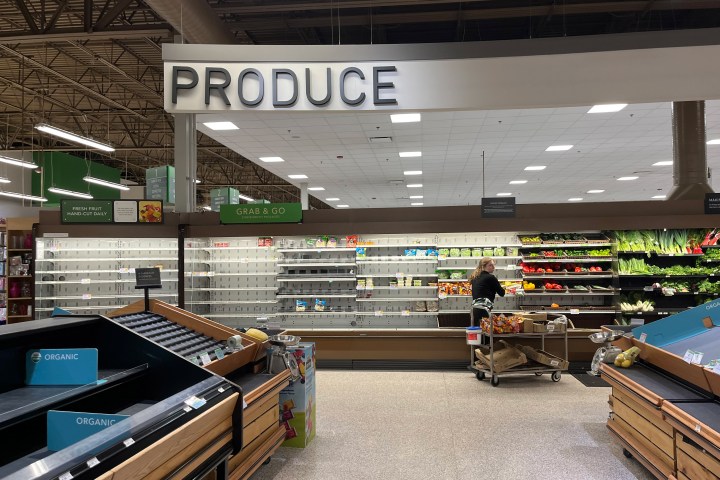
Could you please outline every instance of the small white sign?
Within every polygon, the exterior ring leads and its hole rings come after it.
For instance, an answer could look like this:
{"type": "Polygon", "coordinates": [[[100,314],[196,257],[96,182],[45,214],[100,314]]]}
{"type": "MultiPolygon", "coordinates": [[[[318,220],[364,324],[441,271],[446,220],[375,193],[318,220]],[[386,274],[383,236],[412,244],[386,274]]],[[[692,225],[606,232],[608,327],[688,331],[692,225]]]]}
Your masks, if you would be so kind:
{"type": "Polygon", "coordinates": [[[128,273],[128,269],[127,267],[123,267],[119,269],[119,273],[128,273]]]}
{"type": "Polygon", "coordinates": [[[715,373],[720,375],[720,360],[718,360],[716,364],[713,367],[712,371],[715,373]]]}
{"type": "Polygon", "coordinates": [[[375,316],[378,317],[382,317],[384,315],[384,311],[380,310],[376,310],[374,313],[375,316]]]}
{"type": "Polygon", "coordinates": [[[695,429],[694,427],[695,432],[700,433],[701,431],[701,425],[697,424],[696,423],[695,429]]]}
{"type": "Polygon", "coordinates": [[[576,315],[580,313],[580,310],[578,309],[570,309],[570,314],[572,314],[576,315]]]}
{"type": "Polygon", "coordinates": [[[199,398],[195,396],[191,396],[191,397],[185,400],[184,403],[194,409],[197,409],[201,407],[206,404],[206,400],[204,399],[199,398]]]}
{"type": "Polygon", "coordinates": [[[87,284],[91,283],[91,279],[89,278],[82,278],[80,283],[83,284],[87,284]]]}
{"type": "Polygon", "coordinates": [[[211,359],[207,352],[203,353],[202,353],[200,357],[202,365],[208,365],[210,362],[211,364],[211,359]]]}
{"type": "Polygon", "coordinates": [[[89,468],[92,468],[100,463],[99,460],[95,457],[94,457],[89,460],[86,463],[89,468]]]}
{"type": "Polygon", "coordinates": [[[442,300],[447,298],[447,294],[444,293],[440,293],[438,296],[439,299],[442,300]]]}
{"type": "Polygon", "coordinates": [[[133,267],[134,268],[129,268],[128,271],[128,273],[134,274],[135,272],[135,268],[133,267]]]}
{"type": "Polygon", "coordinates": [[[447,256],[445,255],[438,255],[438,260],[446,260],[447,258],[447,256]]]}
{"type": "Polygon", "coordinates": [[[82,294],[82,298],[83,300],[87,300],[92,299],[92,294],[88,293],[84,293],[86,294],[82,294]]]}
{"type": "Polygon", "coordinates": [[[240,259],[240,263],[246,264],[249,263],[249,259],[245,257],[244,257],[240,259]]]}
{"type": "Polygon", "coordinates": [[[113,205],[114,215],[114,223],[138,223],[138,203],[135,201],[126,201],[116,200],[113,205]]]}
{"type": "Polygon", "coordinates": [[[410,316],[410,310],[402,310],[401,315],[402,316],[410,316]]]}
{"type": "Polygon", "coordinates": [[[644,343],[646,342],[647,334],[648,333],[644,332],[640,335],[639,340],[639,342],[644,343]]]}
{"type": "Polygon", "coordinates": [[[694,353],[692,350],[688,349],[685,353],[683,357],[683,360],[689,363],[691,363],[692,359],[693,359],[694,353]]]}
{"type": "Polygon", "coordinates": [[[60,480],[71,480],[74,478],[72,474],[70,472],[66,472],[64,473],[57,478],[60,480]]]}
{"type": "Polygon", "coordinates": [[[702,359],[704,355],[704,353],[702,352],[694,352],[693,360],[692,363],[697,364],[699,364],[698,365],[702,363],[702,359]]]}
{"type": "Polygon", "coordinates": [[[244,398],[243,399],[243,410],[247,408],[248,406],[248,405],[244,398]]]}
{"type": "Polygon", "coordinates": [[[126,446],[124,447],[128,447],[134,444],[135,442],[133,438],[131,437],[123,441],[123,444],[126,446]]]}
{"type": "Polygon", "coordinates": [[[215,272],[213,271],[209,271],[208,273],[207,271],[207,276],[209,277],[213,277],[215,276],[215,272]]]}

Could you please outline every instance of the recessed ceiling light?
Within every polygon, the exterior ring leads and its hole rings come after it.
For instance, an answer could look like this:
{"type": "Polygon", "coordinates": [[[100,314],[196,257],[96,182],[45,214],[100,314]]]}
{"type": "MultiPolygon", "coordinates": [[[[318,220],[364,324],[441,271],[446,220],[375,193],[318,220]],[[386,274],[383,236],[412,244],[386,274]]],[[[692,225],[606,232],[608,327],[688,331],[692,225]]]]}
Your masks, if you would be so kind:
{"type": "Polygon", "coordinates": [[[423,202],[415,202],[411,203],[411,206],[422,206],[424,205],[423,202]]]}
{"type": "Polygon", "coordinates": [[[309,187],[308,190],[311,191],[323,191],[325,190],[324,187],[309,187]]]}
{"type": "Polygon", "coordinates": [[[654,199],[665,199],[666,197],[666,195],[656,195],[650,198],[654,199]]]}
{"type": "Polygon", "coordinates": [[[346,204],[340,204],[336,206],[339,208],[347,208],[350,206],[346,204]]]}
{"type": "Polygon", "coordinates": [[[291,179],[306,179],[308,178],[307,175],[301,174],[291,174],[287,176],[291,179]]]}
{"type": "Polygon", "coordinates": [[[509,184],[524,184],[528,182],[527,180],[512,180],[514,181],[510,181],[509,184]]]}
{"type": "Polygon", "coordinates": [[[424,198],[423,195],[413,195],[409,196],[409,199],[422,199],[424,198]]]}
{"type": "Polygon", "coordinates": [[[412,170],[410,171],[404,171],[404,175],[408,176],[417,175],[421,175],[423,171],[419,170],[412,170]]]}
{"type": "Polygon", "coordinates": [[[407,151],[405,152],[399,152],[399,156],[402,158],[408,158],[419,157],[423,156],[421,151],[407,151]]]}
{"type": "Polygon", "coordinates": [[[227,121],[222,121],[220,122],[208,122],[202,123],[207,127],[212,130],[218,131],[225,130],[238,130],[239,128],[234,123],[227,121]]]}
{"type": "Polygon", "coordinates": [[[512,196],[512,193],[508,192],[504,192],[500,193],[497,193],[496,196],[512,196]]]}
{"type": "Polygon", "coordinates": [[[587,193],[592,194],[597,194],[605,192],[606,191],[601,189],[598,189],[594,190],[588,190],[587,193]]]}
{"type": "Polygon", "coordinates": [[[392,123],[400,123],[421,122],[421,113],[408,113],[406,114],[391,114],[390,117],[392,123]]]}
{"type": "Polygon", "coordinates": [[[635,180],[639,178],[638,176],[623,176],[625,177],[620,177],[616,179],[619,181],[630,181],[635,180]]]}
{"type": "Polygon", "coordinates": [[[332,198],[327,198],[324,200],[331,202],[335,201],[339,201],[340,199],[336,197],[330,197],[332,198]]]}
{"type": "Polygon", "coordinates": [[[552,146],[549,146],[545,151],[549,152],[554,151],[565,151],[569,150],[574,147],[572,146],[574,145],[556,145],[552,146]]]}
{"type": "Polygon", "coordinates": [[[720,145],[720,139],[714,139],[707,142],[708,145],[720,145]]]}
{"type": "Polygon", "coordinates": [[[542,165],[539,165],[535,166],[531,166],[525,167],[525,169],[523,170],[530,171],[540,171],[546,169],[546,166],[542,165]]]}
{"type": "Polygon", "coordinates": [[[627,104],[605,104],[601,105],[595,105],[586,113],[611,113],[620,111],[626,107],[627,107],[627,104]]]}
{"type": "Polygon", "coordinates": [[[420,188],[424,185],[422,184],[408,184],[407,187],[410,188],[420,188]]]}
{"type": "Polygon", "coordinates": [[[276,157],[259,157],[259,160],[266,163],[273,163],[284,162],[283,158],[274,156],[276,157]]]}
{"type": "Polygon", "coordinates": [[[574,198],[569,198],[568,201],[573,202],[578,202],[583,200],[583,198],[581,197],[572,197],[574,198]]]}
{"type": "Polygon", "coordinates": [[[654,166],[671,166],[673,165],[673,161],[672,160],[668,160],[666,161],[660,161],[653,164],[651,165],[654,166]]]}

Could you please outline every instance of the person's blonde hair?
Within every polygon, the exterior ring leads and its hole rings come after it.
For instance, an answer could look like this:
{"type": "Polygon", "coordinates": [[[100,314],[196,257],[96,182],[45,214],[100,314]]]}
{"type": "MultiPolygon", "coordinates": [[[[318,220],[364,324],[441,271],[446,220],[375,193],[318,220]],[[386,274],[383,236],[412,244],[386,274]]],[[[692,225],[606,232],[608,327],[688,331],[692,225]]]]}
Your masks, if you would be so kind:
{"type": "Polygon", "coordinates": [[[480,276],[483,271],[485,271],[485,267],[489,264],[493,262],[493,259],[489,257],[482,257],[480,260],[478,265],[471,275],[469,279],[471,281],[480,276]]]}

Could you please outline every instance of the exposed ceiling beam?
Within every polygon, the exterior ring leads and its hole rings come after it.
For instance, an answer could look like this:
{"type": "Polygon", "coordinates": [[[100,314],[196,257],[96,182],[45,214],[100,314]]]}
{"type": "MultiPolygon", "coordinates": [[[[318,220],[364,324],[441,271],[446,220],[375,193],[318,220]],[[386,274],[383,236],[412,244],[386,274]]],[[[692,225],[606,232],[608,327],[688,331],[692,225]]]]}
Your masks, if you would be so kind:
{"type": "Polygon", "coordinates": [[[292,2],[280,4],[268,4],[264,1],[262,6],[248,6],[244,4],[235,4],[231,2],[224,2],[213,7],[214,12],[225,14],[240,14],[238,15],[273,13],[316,10],[341,9],[364,8],[399,7],[412,7],[420,5],[454,4],[461,3],[466,4],[488,2],[493,0],[467,0],[460,2],[457,0],[349,0],[347,1],[337,1],[328,5],[328,1],[300,2],[292,2]]]}
{"type": "Polygon", "coordinates": [[[26,44],[41,44],[49,42],[72,41],[96,41],[116,39],[132,39],[149,37],[156,38],[170,38],[172,34],[171,26],[164,24],[156,27],[142,26],[144,28],[130,28],[126,27],[116,30],[106,30],[102,32],[95,32],[87,33],[79,28],[71,28],[55,29],[52,33],[42,34],[31,34],[16,32],[7,32],[0,34],[0,44],[11,44],[15,45],[26,44]]]}
{"type": "Polygon", "coordinates": [[[28,26],[31,32],[39,35],[40,31],[32,16],[27,7],[24,0],[16,0],[16,3],[20,11],[25,19],[28,26]]]}
{"type": "Polygon", "coordinates": [[[134,0],[118,0],[116,4],[105,15],[98,19],[98,20],[93,27],[93,31],[101,31],[106,29],[134,0]]]}

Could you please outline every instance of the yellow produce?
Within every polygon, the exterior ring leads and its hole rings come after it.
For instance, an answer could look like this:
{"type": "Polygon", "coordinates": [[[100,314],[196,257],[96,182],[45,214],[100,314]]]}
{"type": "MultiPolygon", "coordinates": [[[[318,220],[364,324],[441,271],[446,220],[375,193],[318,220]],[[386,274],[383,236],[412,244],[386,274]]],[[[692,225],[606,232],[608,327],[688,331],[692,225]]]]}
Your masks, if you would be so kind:
{"type": "Polygon", "coordinates": [[[266,333],[259,330],[257,329],[251,328],[246,331],[246,334],[251,337],[252,337],[261,342],[268,340],[268,336],[266,333]]]}
{"type": "Polygon", "coordinates": [[[625,360],[624,353],[619,353],[621,354],[618,354],[614,361],[614,364],[617,366],[622,366],[622,364],[625,360]]]}
{"type": "Polygon", "coordinates": [[[640,352],[640,349],[637,347],[631,347],[631,348],[622,353],[618,354],[614,362],[615,365],[624,368],[628,368],[632,366],[640,352]]]}
{"type": "Polygon", "coordinates": [[[626,360],[622,362],[621,367],[625,368],[629,368],[632,364],[632,361],[630,360],[626,360]]]}

